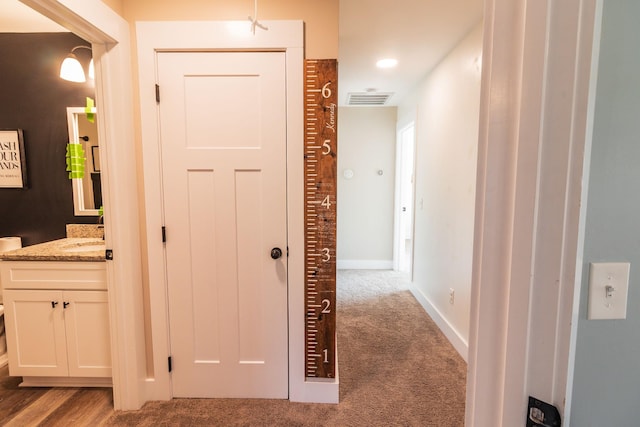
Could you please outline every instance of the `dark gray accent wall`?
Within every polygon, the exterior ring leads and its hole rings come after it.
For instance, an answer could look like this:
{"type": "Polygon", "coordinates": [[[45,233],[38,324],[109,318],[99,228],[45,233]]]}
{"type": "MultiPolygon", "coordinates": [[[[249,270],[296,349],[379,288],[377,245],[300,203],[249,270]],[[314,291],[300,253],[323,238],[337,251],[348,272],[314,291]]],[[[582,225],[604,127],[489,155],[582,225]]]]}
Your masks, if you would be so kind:
{"type": "Polygon", "coordinates": [[[593,142],[588,192],[583,273],[580,302],[571,416],[571,425],[577,427],[640,426],[640,131],[640,15],[640,2],[636,0],[604,1],[604,10],[596,95],[593,142]],[[627,313],[627,320],[587,320],[589,262],[627,262],[631,263],[627,313]]]}
{"type": "MultiPolygon", "coordinates": [[[[93,82],[81,83],[68,82],[59,78],[59,68],[62,61],[74,46],[91,44],[70,33],[2,33],[0,37],[0,129],[22,129],[24,133],[28,189],[12,189],[0,188],[0,236],[22,236],[24,246],[64,237],[66,223],[96,222],[97,217],[74,217],[72,187],[65,171],[65,148],[68,138],[66,106],[83,106],[87,96],[95,98],[93,82]]],[[[87,71],[91,51],[82,49],[75,52],[87,71]]]]}

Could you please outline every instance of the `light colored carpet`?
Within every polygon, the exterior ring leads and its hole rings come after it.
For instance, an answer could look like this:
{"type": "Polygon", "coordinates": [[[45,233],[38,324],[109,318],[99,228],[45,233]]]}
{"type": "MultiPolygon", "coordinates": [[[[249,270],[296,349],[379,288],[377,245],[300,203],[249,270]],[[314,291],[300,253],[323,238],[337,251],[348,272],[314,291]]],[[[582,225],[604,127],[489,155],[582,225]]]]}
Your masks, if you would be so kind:
{"type": "Polygon", "coordinates": [[[104,425],[129,426],[408,426],[459,427],[464,425],[466,365],[408,290],[403,275],[389,271],[355,271],[345,270],[338,273],[337,323],[340,384],[340,401],[339,405],[302,404],[279,400],[233,399],[177,399],[167,402],[149,402],[140,411],[116,412],[104,425]]]}

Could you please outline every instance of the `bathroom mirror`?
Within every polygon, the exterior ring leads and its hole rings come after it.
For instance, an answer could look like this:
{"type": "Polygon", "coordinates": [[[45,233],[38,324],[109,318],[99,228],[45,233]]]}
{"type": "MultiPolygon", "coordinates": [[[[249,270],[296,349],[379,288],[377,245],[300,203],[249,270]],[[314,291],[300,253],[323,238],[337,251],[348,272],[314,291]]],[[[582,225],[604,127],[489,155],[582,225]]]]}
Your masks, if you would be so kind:
{"type": "Polygon", "coordinates": [[[100,163],[97,124],[98,117],[94,108],[91,110],[95,117],[93,122],[88,120],[86,111],[84,107],[67,107],[67,115],[69,135],[69,143],[82,144],[86,158],[84,179],[72,179],[74,207],[74,214],[77,216],[99,216],[98,210],[102,205],[102,197],[100,175],[100,163]]]}

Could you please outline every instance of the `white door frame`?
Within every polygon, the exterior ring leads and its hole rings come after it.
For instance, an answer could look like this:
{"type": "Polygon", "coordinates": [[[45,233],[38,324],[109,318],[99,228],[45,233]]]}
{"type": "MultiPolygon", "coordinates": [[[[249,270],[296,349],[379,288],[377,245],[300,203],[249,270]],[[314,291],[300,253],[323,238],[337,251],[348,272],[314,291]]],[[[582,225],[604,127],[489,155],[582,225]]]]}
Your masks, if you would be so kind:
{"type": "Polygon", "coordinates": [[[138,208],[137,181],[133,124],[133,110],[130,63],[131,59],[128,23],[99,0],[20,0],[21,2],[67,28],[92,44],[96,73],[96,104],[101,116],[98,129],[99,139],[105,143],[100,145],[100,155],[102,162],[102,179],[105,216],[105,237],[107,248],[113,249],[114,259],[106,262],[110,316],[113,378],[114,409],[139,409],[145,401],[144,382],[146,376],[140,244],[138,220],[138,208]]]}
{"type": "Polygon", "coordinates": [[[569,363],[566,384],[566,402],[563,423],[567,426],[571,425],[571,415],[574,371],[575,365],[580,302],[583,279],[584,245],[586,230],[586,221],[588,202],[588,195],[591,160],[591,154],[593,139],[593,129],[595,117],[596,89],[599,63],[604,0],[595,0],[595,6],[593,32],[593,39],[591,59],[591,66],[588,84],[589,84],[587,105],[583,170],[583,183],[578,232],[578,244],[573,305],[573,310],[571,318],[571,333],[569,345],[569,363]]]}
{"type": "Polygon", "coordinates": [[[157,108],[155,98],[156,70],[156,53],[165,50],[177,51],[188,50],[214,51],[218,50],[271,51],[284,51],[286,56],[287,118],[287,175],[289,270],[288,276],[289,318],[289,399],[293,401],[338,402],[338,381],[322,382],[304,381],[304,254],[303,189],[303,58],[304,29],[302,21],[265,21],[268,31],[258,29],[252,34],[249,21],[175,22],[138,22],[136,28],[138,43],[140,95],[145,192],[150,305],[153,353],[155,376],[149,383],[149,397],[155,399],[171,399],[170,375],[165,368],[169,354],[165,266],[163,245],[161,241],[162,212],[160,159],[157,108]]]}
{"type": "Polygon", "coordinates": [[[595,0],[539,1],[486,0],[476,213],[466,424],[470,426],[508,426],[525,424],[528,395],[550,402],[563,411],[568,388],[567,371],[573,363],[569,350],[576,278],[587,110],[594,22],[595,0]]]}
{"type": "Polygon", "coordinates": [[[416,131],[415,121],[413,120],[397,130],[396,135],[396,148],[395,152],[396,158],[395,191],[394,204],[394,208],[393,267],[397,272],[400,268],[400,252],[402,249],[402,243],[400,238],[402,222],[400,218],[401,214],[402,202],[401,198],[403,163],[402,158],[403,154],[402,135],[408,128],[413,128],[414,132],[413,157],[413,173],[414,177],[411,186],[411,190],[413,197],[412,205],[410,214],[412,219],[412,240],[411,265],[409,273],[410,280],[413,280],[413,250],[415,238],[415,177],[416,131]]]}

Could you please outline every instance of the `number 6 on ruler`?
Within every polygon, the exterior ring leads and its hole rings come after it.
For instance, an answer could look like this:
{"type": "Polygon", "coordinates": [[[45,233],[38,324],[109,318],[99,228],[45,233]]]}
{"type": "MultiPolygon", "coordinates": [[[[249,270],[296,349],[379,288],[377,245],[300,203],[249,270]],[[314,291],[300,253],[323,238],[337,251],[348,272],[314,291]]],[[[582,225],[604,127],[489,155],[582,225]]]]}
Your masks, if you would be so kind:
{"type": "Polygon", "coordinates": [[[322,88],[322,95],[325,99],[331,97],[332,93],[331,88],[330,90],[329,86],[331,83],[332,82],[327,82],[322,88]]]}

